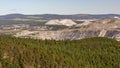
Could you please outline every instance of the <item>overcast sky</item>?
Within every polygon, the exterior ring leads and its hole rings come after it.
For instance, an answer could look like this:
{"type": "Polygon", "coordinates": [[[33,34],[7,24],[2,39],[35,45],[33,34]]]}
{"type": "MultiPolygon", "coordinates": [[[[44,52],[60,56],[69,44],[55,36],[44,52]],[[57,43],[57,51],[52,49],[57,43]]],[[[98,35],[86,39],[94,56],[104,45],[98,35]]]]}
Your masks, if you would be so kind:
{"type": "Polygon", "coordinates": [[[30,14],[49,14],[47,13],[54,14],[111,14],[109,13],[114,14],[120,14],[120,0],[0,0],[0,15],[15,13],[30,14]]]}

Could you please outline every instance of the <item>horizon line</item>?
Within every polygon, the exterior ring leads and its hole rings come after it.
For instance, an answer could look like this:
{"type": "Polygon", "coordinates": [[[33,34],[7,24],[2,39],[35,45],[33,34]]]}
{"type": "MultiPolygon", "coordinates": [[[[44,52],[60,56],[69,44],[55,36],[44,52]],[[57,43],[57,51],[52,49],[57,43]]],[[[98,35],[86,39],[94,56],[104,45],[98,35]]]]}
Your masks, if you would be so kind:
{"type": "Polygon", "coordinates": [[[106,15],[104,14],[108,15],[106,14],[112,14],[117,15],[115,14],[120,15],[120,13],[75,13],[71,14],[73,13],[69,14],[65,14],[55,13],[56,14],[52,13],[43,13],[37,14],[39,13],[35,14],[30,13],[32,14],[20,13],[10,13],[6,14],[0,14],[0,16],[5,15],[15,14],[28,15],[48,15],[46,14],[55,15],[76,15],[80,14],[83,15],[81,14],[86,15],[106,15]]]}

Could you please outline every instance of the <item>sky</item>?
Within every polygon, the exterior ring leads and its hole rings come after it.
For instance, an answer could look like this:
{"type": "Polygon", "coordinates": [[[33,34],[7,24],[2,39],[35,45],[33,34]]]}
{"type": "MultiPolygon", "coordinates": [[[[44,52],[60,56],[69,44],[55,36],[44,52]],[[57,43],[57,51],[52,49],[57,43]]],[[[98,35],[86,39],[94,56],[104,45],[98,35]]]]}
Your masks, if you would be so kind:
{"type": "Polygon", "coordinates": [[[120,0],[0,0],[0,15],[10,14],[13,13],[28,14],[120,14],[120,0]]]}

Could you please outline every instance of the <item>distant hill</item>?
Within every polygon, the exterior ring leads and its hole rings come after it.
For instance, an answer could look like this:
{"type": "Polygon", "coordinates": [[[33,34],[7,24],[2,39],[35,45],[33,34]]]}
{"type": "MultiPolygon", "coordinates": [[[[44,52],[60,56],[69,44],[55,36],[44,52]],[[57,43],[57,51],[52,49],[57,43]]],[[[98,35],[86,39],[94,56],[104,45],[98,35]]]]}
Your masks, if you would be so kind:
{"type": "Polygon", "coordinates": [[[0,19],[7,19],[20,18],[25,18],[26,16],[27,15],[19,14],[10,14],[6,15],[0,16],[0,19]]]}
{"type": "Polygon", "coordinates": [[[7,19],[20,18],[28,18],[29,16],[38,17],[40,19],[50,20],[51,19],[106,19],[111,18],[120,17],[120,15],[118,14],[78,14],[68,15],[64,15],[52,14],[48,14],[34,15],[30,15],[16,14],[10,14],[6,15],[0,16],[0,19],[7,19]]]}
{"type": "Polygon", "coordinates": [[[49,68],[53,67],[58,68],[120,68],[120,42],[117,41],[113,39],[104,38],[100,37],[89,38],[80,40],[71,40],[60,41],[50,40],[38,40],[28,39],[18,38],[7,36],[0,36],[0,68],[49,68]]]}

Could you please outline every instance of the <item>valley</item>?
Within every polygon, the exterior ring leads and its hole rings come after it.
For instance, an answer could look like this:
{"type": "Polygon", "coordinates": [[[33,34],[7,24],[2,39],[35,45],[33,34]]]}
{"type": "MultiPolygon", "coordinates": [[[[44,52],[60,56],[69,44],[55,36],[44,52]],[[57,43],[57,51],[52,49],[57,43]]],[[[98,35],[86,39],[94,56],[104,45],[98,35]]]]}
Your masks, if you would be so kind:
{"type": "MultiPolygon", "coordinates": [[[[110,18],[109,19],[109,15],[107,19],[106,17],[104,20],[104,17],[98,18],[97,17],[92,19],[88,17],[90,19],[84,18],[86,19],[81,19],[83,17],[80,17],[80,19],[77,18],[72,19],[66,16],[59,16],[59,15],[56,17],[50,15],[52,19],[45,19],[47,18],[46,14],[45,16],[41,17],[39,15],[34,16],[30,16],[13,14],[14,15],[9,15],[1,17],[0,18],[0,34],[4,35],[11,35],[16,37],[27,38],[41,39],[43,40],[47,39],[56,40],[65,40],[69,39],[70,40],[74,40],[86,38],[97,37],[106,37],[115,39],[119,41],[120,39],[120,20],[117,16],[117,18],[114,16],[110,18]],[[55,19],[58,17],[60,17],[59,19],[55,19]],[[62,18],[67,17],[64,19],[62,18]],[[44,17],[44,19],[40,19],[43,18],[44,17]]],[[[107,15],[105,16],[107,17],[107,15]]]]}

